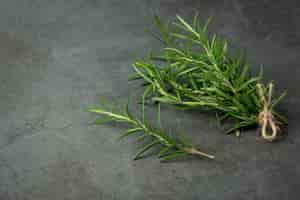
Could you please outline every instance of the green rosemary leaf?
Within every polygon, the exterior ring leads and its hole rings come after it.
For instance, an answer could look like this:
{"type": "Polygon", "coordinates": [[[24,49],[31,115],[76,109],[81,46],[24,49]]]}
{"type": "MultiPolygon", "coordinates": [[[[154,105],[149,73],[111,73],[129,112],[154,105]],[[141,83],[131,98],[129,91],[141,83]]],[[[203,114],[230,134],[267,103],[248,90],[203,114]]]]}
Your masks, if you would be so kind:
{"type": "Polygon", "coordinates": [[[121,140],[126,137],[133,134],[144,130],[141,128],[131,128],[133,129],[129,129],[117,139],[120,140],[121,140]]]}
{"type": "MultiPolygon", "coordinates": [[[[245,82],[244,81],[247,77],[249,70],[249,65],[247,64],[245,64],[242,69],[242,71],[239,78],[240,82],[239,80],[239,83],[245,82]]],[[[239,65],[239,63],[236,64],[239,65]]]]}
{"type": "Polygon", "coordinates": [[[111,122],[115,120],[110,117],[102,117],[100,118],[96,118],[98,119],[94,120],[93,124],[99,125],[105,123],[111,122]]]}
{"type": "Polygon", "coordinates": [[[179,77],[183,75],[187,74],[196,70],[200,68],[197,66],[198,67],[193,67],[185,70],[179,73],[178,74],[177,76],[179,77]]]}
{"type": "Polygon", "coordinates": [[[143,154],[151,148],[160,143],[158,140],[156,140],[150,143],[144,147],[135,155],[134,160],[135,160],[139,159],[142,154],[143,154]]]}
{"type": "Polygon", "coordinates": [[[128,122],[132,122],[133,121],[129,118],[125,116],[115,113],[110,112],[102,109],[100,108],[91,108],[93,109],[88,109],[89,112],[99,114],[105,115],[112,118],[112,119],[120,121],[128,122]]]}
{"type": "Polygon", "coordinates": [[[240,130],[242,128],[252,126],[256,124],[257,122],[254,120],[250,120],[248,121],[243,121],[238,123],[233,127],[225,132],[227,133],[225,134],[229,134],[237,130],[240,130]]]}
{"type": "Polygon", "coordinates": [[[146,75],[147,74],[151,77],[153,77],[155,74],[156,68],[153,67],[151,63],[140,62],[136,62],[135,65],[137,67],[143,69],[146,73],[147,71],[146,75]]]}
{"type": "Polygon", "coordinates": [[[198,29],[199,23],[198,19],[199,15],[197,12],[194,16],[193,21],[193,27],[195,27],[196,31],[200,31],[198,29]]]}
{"type": "Polygon", "coordinates": [[[213,36],[210,42],[210,48],[213,48],[211,49],[215,48],[216,38],[217,40],[216,34],[213,34],[213,36]]]}
{"type": "Polygon", "coordinates": [[[249,87],[250,84],[257,83],[260,79],[260,77],[253,77],[255,78],[251,78],[242,84],[237,90],[237,92],[238,92],[248,87],[249,87]]]}
{"type": "Polygon", "coordinates": [[[164,161],[168,161],[177,159],[185,157],[187,155],[186,153],[182,151],[177,151],[179,152],[175,152],[169,155],[163,156],[160,158],[164,161]]]}
{"type": "Polygon", "coordinates": [[[168,61],[168,58],[166,56],[162,56],[156,55],[154,56],[153,57],[152,55],[151,60],[155,61],[159,61],[164,62],[168,61]]]}
{"type": "Polygon", "coordinates": [[[184,20],[179,16],[178,15],[176,16],[179,21],[180,21],[183,26],[184,24],[184,26],[188,31],[192,33],[198,38],[200,38],[199,32],[198,34],[185,20],[184,20]]]}
{"type": "Polygon", "coordinates": [[[150,136],[145,134],[140,136],[137,138],[137,141],[140,142],[144,140],[150,136]]]}
{"type": "Polygon", "coordinates": [[[199,89],[192,75],[189,75],[189,80],[192,86],[192,89],[195,91],[199,90],[199,89]]]}
{"type": "Polygon", "coordinates": [[[207,32],[209,24],[212,22],[213,18],[214,17],[209,17],[206,22],[204,26],[203,27],[202,32],[205,33],[207,32]]]}
{"type": "Polygon", "coordinates": [[[133,67],[136,72],[139,76],[144,77],[142,78],[148,82],[148,83],[152,83],[153,84],[152,80],[145,74],[139,69],[138,70],[138,65],[134,64],[133,67]]]}
{"type": "Polygon", "coordinates": [[[145,90],[143,94],[143,98],[145,99],[150,95],[153,90],[153,86],[152,85],[148,85],[145,90]]]}
{"type": "Polygon", "coordinates": [[[261,64],[260,69],[258,76],[258,78],[259,76],[262,80],[264,72],[263,67],[261,64]]]}
{"type": "Polygon", "coordinates": [[[171,39],[169,34],[168,25],[163,23],[160,18],[159,16],[154,16],[154,21],[156,25],[159,29],[162,34],[163,37],[163,41],[167,43],[165,44],[170,44],[171,40],[170,42],[171,39]]]}
{"type": "Polygon", "coordinates": [[[185,56],[185,54],[181,51],[179,49],[167,47],[168,48],[164,48],[165,51],[174,53],[181,56],[185,56]]]}
{"type": "Polygon", "coordinates": [[[161,108],[160,103],[158,103],[157,108],[158,108],[157,111],[157,123],[159,128],[162,128],[161,119],[161,108]]]}
{"type": "Polygon", "coordinates": [[[176,38],[184,40],[187,40],[189,38],[187,36],[177,33],[170,33],[170,35],[176,38]]]}
{"type": "Polygon", "coordinates": [[[163,148],[159,151],[158,157],[161,158],[162,157],[166,155],[164,154],[166,154],[175,147],[171,145],[172,146],[167,146],[163,148]]]}
{"type": "Polygon", "coordinates": [[[273,109],[277,104],[281,102],[283,98],[287,95],[287,91],[284,91],[279,97],[273,100],[270,106],[271,109],[273,109]]]}
{"type": "Polygon", "coordinates": [[[228,49],[228,43],[225,39],[222,50],[222,54],[225,55],[227,53],[228,49]]]}
{"type": "Polygon", "coordinates": [[[137,74],[133,74],[129,76],[128,79],[130,81],[141,79],[143,78],[139,75],[137,74]]]}
{"type": "Polygon", "coordinates": [[[173,100],[175,99],[171,99],[168,97],[153,97],[152,100],[156,102],[159,102],[172,104],[177,103],[173,100]]]}
{"type": "MultiPolygon", "coordinates": [[[[217,118],[220,123],[221,123],[225,120],[229,118],[228,117],[231,115],[228,113],[224,114],[222,116],[218,117],[217,118]]],[[[218,115],[217,114],[217,116],[218,116],[218,115]]]]}
{"type": "Polygon", "coordinates": [[[288,122],[287,118],[286,118],[273,110],[272,113],[272,114],[276,116],[280,121],[281,122],[285,124],[288,124],[288,122]]]}
{"type": "Polygon", "coordinates": [[[125,105],[125,111],[126,115],[130,120],[135,121],[135,119],[133,115],[131,113],[129,109],[129,103],[130,99],[129,96],[125,105]]]}
{"type": "Polygon", "coordinates": [[[184,134],[180,134],[178,140],[179,138],[180,143],[184,145],[186,147],[192,147],[193,146],[192,143],[191,138],[188,137],[184,134]]]}
{"type": "Polygon", "coordinates": [[[142,97],[142,119],[144,123],[145,119],[145,113],[144,115],[145,111],[145,100],[150,93],[152,92],[153,88],[153,86],[152,85],[148,85],[145,90],[142,97]]]}

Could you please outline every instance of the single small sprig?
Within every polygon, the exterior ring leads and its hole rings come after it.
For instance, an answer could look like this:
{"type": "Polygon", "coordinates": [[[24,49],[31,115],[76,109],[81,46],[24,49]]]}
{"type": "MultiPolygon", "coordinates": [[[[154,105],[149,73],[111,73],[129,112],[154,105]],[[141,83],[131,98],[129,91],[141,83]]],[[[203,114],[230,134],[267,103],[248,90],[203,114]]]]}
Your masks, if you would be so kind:
{"type": "Polygon", "coordinates": [[[160,31],[161,35],[159,40],[163,42],[164,48],[156,55],[150,53],[149,58],[144,60],[135,62],[133,66],[135,73],[132,79],[142,79],[145,90],[143,98],[157,102],[176,105],[178,107],[188,109],[193,109],[210,110],[218,113],[220,121],[229,120],[233,122],[233,127],[226,132],[230,133],[255,126],[261,126],[261,134],[264,139],[268,141],[273,141],[278,138],[280,126],[287,121],[275,111],[275,106],[286,96],[286,92],[276,98],[273,94],[273,83],[266,85],[262,84],[263,78],[262,70],[258,75],[254,76],[250,73],[249,65],[244,56],[234,55],[228,53],[228,42],[215,34],[208,34],[208,26],[211,19],[202,25],[196,14],[192,23],[189,23],[179,16],[171,23],[163,23],[159,17],[155,17],[155,22],[160,31]],[[267,129],[272,133],[267,133],[267,129]]]}
{"type": "MultiPolygon", "coordinates": [[[[151,149],[155,147],[159,148],[158,157],[164,161],[166,161],[184,157],[188,155],[194,155],[211,159],[214,159],[214,156],[204,152],[200,151],[193,147],[191,143],[185,140],[181,139],[176,139],[169,134],[165,133],[161,128],[155,128],[149,125],[144,116],[144,109],[143,112],[143,120],[139,120],[129,111],[127,103],[125,111],[116,110],[118,111],[109,111],[108,109],[98,108],[94,108],[88,109],[89,112],[102,115],[102,117],[96,120],[96,123],[99,124],[112,121],[124,123],[129,124],[129,128],[118,138],[121,139],[133,135],[137,135],[140,142],[147,141],[147,142],[137,153],[134,158],[135,160],[140,158],[147,152],[151,149]]],[[[157,113],[160,115],[160,112],[157,113]]]]}

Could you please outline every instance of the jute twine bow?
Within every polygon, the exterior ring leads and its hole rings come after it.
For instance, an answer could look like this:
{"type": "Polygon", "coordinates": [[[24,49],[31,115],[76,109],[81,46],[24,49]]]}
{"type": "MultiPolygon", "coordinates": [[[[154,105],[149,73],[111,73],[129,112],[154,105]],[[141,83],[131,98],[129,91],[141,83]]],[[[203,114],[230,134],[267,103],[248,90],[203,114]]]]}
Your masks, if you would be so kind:
{"type": "Polygon", "coordinates": [[[277,137],[280,130],[279,126],[276,124],[280,124],[279,123],[274,117],[271,110],[271,104],[273,88],[273,83],[269,83],[268,92],[268,94],[267,98],[264,94],[264,90],[262,84],[257,84],[258,92],[259,98],[260,96],[262,103],[263,101],[263,110],[259,113],[258,118],[258,122],[261,127],[261,134],[262,138],[270,142],[274,141],[277,137]]]}

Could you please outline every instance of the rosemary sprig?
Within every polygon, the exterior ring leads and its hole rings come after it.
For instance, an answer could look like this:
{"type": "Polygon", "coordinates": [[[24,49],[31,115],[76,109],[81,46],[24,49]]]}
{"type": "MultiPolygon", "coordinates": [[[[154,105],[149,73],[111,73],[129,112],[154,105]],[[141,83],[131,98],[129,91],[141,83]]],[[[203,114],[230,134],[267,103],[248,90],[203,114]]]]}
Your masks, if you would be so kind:
{"type": "MultiPolygon", "coordinates": [[[[133,135],[138,135],[138,141],[148,141],[137,153],[134,158],[135,160],[140,158],[148,151],[154,147],[159,146],[159,150],[158,157],[163,160],[166,161],[174,159],[181,158],[188,155],[195,155],[208,158],[210,159],[214,159],[214,156],[200,151],[193,147],[193,145],[187,141],[182,139],[176,139],[169,134],[165,133],[161,128],[155,128],[149,125],[144,116],[144,109],[143,112],[143,121],[140,120],[132,115],[128,108],[128,104],[127,103],[125,111],[109,111],[109,109],[98,108],[94,108],[88,109],[89,112],[99,114],[103,116],[103,117],[96,120],[97,125],[106,122],[114,121],[129,124],[129,128],[118,138],[121,139],[133,135]]],[[[158,112],[158,117],[160,114],[158,112]]]]}
{"type": "Polygon", "coordinates": [[[197,108],[216,111],[222,121],[229,119],[235,122],[233,127],[227,131],[229,133],[254,126],[260,125],[262,128],[262,135],[265,140],[272,141],[277,138],[277,134],[280,130],[279,126],[285,121],[283,117],[274,111],[275,107],[283,98],[286,94],[285,92],[277,98],[272,98],[272,93],[273,83],[266,85],[261,84],[263,76],[262,70],[257,76],[251,76],[248,64],[244,56],[230,56],[228,52],[228,42],[215,34],[211,35],[208,32],[208,26],[211,20],[210,18],[205,24],[201,25],[196,14],[191,25],[179,16],[173,23],[163,23],[159,17],[155,17],[155,22],[161,33],[163,42],[165,46],[162,50],[159,55],[154,56],[150,54],[149,58],[143,61],[138,61],[134,63],[133,67],[135,71],[134,79],[143,79],[145,88],[144,98],[157,102],[172,104],[182,108],[195,109],[197,108]],[[272,129],[272,134],[266,134],[267,130],[272,129]]]}

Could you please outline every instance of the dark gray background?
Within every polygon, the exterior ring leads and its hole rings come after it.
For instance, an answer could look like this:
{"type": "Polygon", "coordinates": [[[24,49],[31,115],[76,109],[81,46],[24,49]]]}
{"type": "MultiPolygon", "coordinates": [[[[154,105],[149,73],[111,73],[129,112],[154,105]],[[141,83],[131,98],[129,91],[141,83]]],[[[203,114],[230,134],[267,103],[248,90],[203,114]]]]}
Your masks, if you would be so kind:
{"type": "MultiPolygon", "coordinates": [[[[300,62],[299,58],[300,42],[300,7],[298,1],[276,0],[236,0],[232,1],[222,0],[57,0],[1,0],[0,5],[0,177],[0,200],[7,200],[78,200],[111,199],[130,200],[153,199],[201,199],[205,200],[226,199],[244,199],[296,200],[300,191],[299,145],[300,141],[298,117],[300,112],[299,105],[300,62]],[[89,124],[94,117],[84,111],[86,107],[97,104],[102,97],[124,100],[131,94],[135,100],[142,92],[135,83],[128,84],[127,79],[133,60],[144,57],[149,49],[155,49],[160,46],[152,37],[145,33],[145,28],[150,27],[153,13],[171,19],[176,13],[189,18],[197,11],[203,20],[212,15],[216,17],[211,29],[229,38],[233,47],[246,48],[254,67],[261,63],[265,65],[266,80],[274,80],[278,89],[288,88],[289,95],[281,107],[289,117],[288,137],[278,143],[266,144],[259,140],[257,131],[244,132],[241,138],[224,135],[214,122],[211,117],[194,112],[182,112],[164,108],[162,117],[166,128],[184,129],[193,139],[194,143],[218,156],[216,161],[193,159],[165,164],[151,156],[137,162],[131,159],[139,146],[133,138],[119,143],[115,141],[123,127],[108,125],[95,127],[89,124]]],[[[139,110],[133,103],[132,110],[139,110]]]]}

